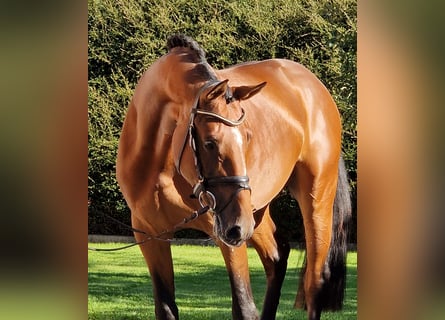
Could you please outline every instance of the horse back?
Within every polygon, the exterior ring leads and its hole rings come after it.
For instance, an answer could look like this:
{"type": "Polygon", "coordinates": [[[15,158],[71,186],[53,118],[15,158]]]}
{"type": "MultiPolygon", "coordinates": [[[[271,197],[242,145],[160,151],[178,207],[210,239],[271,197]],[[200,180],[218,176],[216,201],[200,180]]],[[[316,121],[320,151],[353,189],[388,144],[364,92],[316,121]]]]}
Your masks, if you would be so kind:
{"type": "Polygon", "coordinates": [[[341,131],[340,115],[334,100],[325,86],[313,73],[301,64],[286,59],[272,59],[262,61],[239,64],[233,67],[218,71],[219,78],[229,78],[232,86],[251,84],[265,81],[267,84],[260,94],[250,100],[244,102],[257,114],[262,113],[266,115],[279,118],[275,125],[280,126],[286,123],[293,123],[293,127],[300,135],[304,135],[306,142],[311,142],[312,138],[321,133],[338,136],[341,131]]]}
{"type": "Polygon", "coordinates": [[[313,73],[300,64],[289,60],[279,59],[267,60],[240,64],[217,72],[219,79],[227,78],[232,86],[257,84],[266,80],[267,84],[260,93],[248,100],[242,102],[243,107],[246,111],[248,125],[252,133],[252,140],[249,144],[247,160],[248,171],[251,178],[252,191],[252,199],[257,208],[264,206],[285,186],[295,167],[299,163],[323,165],[325,163],[337,163],[340,151],[341,125],[339,113],[335,103],[325,86],[313,73]]]}

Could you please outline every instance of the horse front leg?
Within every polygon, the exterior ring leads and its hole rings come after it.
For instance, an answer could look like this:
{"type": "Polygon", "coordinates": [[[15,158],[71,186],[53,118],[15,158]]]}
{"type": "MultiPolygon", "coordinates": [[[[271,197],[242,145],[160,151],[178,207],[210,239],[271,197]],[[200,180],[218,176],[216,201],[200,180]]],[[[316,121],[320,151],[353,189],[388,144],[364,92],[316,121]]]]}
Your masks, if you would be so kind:
{"type": "Polygon", "coordinates": [[[257,224],[255,231],[250,241],[255,248],[261,260],[265,270],[267,281],[267,287],[260,319],[269,320],[275,319],[281,293],[282,286],[285,276],[287,268],[287,262],[290,250],[289,242],[285,238],[280,236],[276,231],[275,224],[270,216],[269,205],[267,207],[255,213],[257,224]]]}
{"type": "MultiPolygon", "coordinates": [[[[174,320],[179,319],[178,310],[175,300],[175,292],[173,266],[170,242],[158,240],[150,240],[140,245],[140,248],[144,257],[150,273],[152,282],[155,305],[155,309],[156,319],[161,320],[174,320]]],[[[135,232],[135,237],[136,241],[142,241],[146,236],[135,232]]],[[[134,224],[135,228],[141,228],[134,224]]]]}
{"type": "Polygon", "coordinates": [[[257,320],[259,317],[254,301],[250,283],[250,278],[248,265],[247,250],[246,243],[244,243],[239,247],[230,247],[219,241],[217,241],[223,255],[230,281],[232,292],[232,318],[236,320],[257,320]]]}

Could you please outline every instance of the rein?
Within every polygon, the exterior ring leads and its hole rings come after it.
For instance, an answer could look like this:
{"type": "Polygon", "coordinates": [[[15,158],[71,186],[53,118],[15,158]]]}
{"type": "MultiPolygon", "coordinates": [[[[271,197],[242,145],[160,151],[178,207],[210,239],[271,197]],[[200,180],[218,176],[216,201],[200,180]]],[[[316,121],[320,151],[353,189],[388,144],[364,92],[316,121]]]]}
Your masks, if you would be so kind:
{"type": "Polygon", "coordinates": [[[193,212],[190,216],[185,218],[180,222],[173,226],[173,228],[169,230],[166,230],[154,236],[149,235],[145,231],[139,230],[128,225],[108,215],[109,218],[126,227],[132,231],[138,233],[144,234],[147,236],[143,240],[126,245],[121,247],[115,248],[100,248],[88,247],[88,250],[93,251],[107,251],[105,252],[116,251],[126,249],[134,246],[139,245],[151,240],[171,241],[171,239],[162,238],[163,235],[171,233],[175,231],[180,227],[196,219],[200,216],[208,212],[210,208],[209,206],[205,206],[200,209],[193,212]]]}

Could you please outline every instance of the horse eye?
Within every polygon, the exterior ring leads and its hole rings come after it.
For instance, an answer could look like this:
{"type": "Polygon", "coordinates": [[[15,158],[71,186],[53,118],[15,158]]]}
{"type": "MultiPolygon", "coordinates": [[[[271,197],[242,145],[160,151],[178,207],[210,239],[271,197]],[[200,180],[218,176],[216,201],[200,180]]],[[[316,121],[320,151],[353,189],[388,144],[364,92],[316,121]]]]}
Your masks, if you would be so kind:
{"type": "Polygon", "coordinates": [[[212,151],[216,150],[217,146],[215,141],[211,140],[208,140],[204,142],[204,148],[208,151],[212,151]]]}

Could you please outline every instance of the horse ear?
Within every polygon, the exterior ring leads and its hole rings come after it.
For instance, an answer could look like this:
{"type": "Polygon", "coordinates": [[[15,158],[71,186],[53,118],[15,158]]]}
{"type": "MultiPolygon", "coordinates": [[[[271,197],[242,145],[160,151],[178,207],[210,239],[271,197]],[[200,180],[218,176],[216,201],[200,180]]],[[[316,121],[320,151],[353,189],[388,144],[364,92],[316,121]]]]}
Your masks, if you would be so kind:
{"type": "Polygon", "coordinates": [[[263,82],[255,86],[244,86],[234,87],[232,88],[233,96],[236,100],[245,100],[250,98],[259,92],[267,83],[268,82],[263,82]]]}
{"type": "Polygon", "coordinates": [[[207,94],[206,97],[209,100],[213,100],[221,96],[226,93],[229,79],[226,79],[214,85],[207,94]]]}

